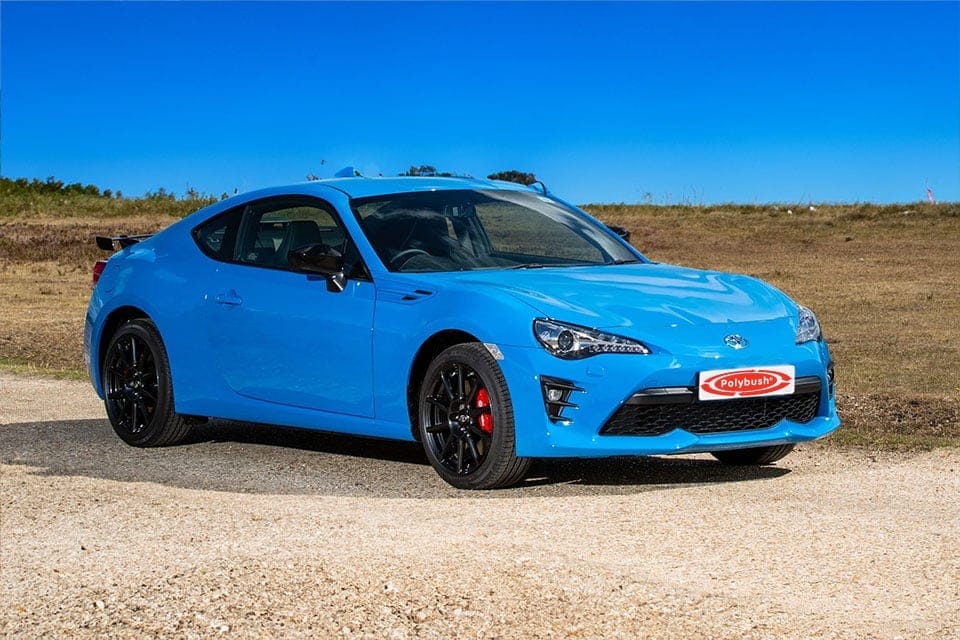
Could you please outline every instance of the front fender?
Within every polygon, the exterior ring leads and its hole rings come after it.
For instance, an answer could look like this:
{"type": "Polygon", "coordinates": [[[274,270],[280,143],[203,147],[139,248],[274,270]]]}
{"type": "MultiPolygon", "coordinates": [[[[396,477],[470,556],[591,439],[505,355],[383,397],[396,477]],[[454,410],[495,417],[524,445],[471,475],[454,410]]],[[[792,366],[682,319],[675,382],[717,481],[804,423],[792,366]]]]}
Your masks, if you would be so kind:
{"type": "Polygon", "coordinates": [[[514,297],[491,290],[478,290],[474,288],[448,288],[428,290],[424,285],[400,285],[396,283],[378,283],[376,315],[374,325],[374,359],[375,411],[377,419],[393,422],[408,422],[407,387],[415,357],[423,344],[439,332],[454,330],[467,333],[486,343],[528,347],[535,344],[532,332],[532,321],[538,314],[532,307],[514,297]],[[416,295],[414,291],[426,292],[430,295],[416,295]]]}

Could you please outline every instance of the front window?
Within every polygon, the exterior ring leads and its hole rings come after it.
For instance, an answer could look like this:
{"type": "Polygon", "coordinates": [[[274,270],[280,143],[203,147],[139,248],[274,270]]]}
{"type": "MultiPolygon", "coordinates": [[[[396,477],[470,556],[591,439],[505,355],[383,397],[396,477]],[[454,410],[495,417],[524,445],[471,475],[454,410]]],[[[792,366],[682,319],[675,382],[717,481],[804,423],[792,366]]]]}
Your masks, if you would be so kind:
{"type": "Polygon", "coordinates": [[[640,262],[638,258],[609,231],[580,213],[547,197],[518,191],[496,190],[438,190],[389,195],[352,200],[352,206],[369,240],[389,270],[410,272],[578,266],[640,262]]]}
{"type": "Polygon", "coordinates": [[[348,278],[369,279],[369,275],[356,247],[343,228],[331,205],[316,198],[300,196],[281,196],[252,202],[235,208],[211,219],[194,229],[193,234],[202,251],[210,257],[220,261],[276,269],[289,270],[289,252],[311,245],[321,244],[340,253],[344,260],[344,272],[348,278]]]}

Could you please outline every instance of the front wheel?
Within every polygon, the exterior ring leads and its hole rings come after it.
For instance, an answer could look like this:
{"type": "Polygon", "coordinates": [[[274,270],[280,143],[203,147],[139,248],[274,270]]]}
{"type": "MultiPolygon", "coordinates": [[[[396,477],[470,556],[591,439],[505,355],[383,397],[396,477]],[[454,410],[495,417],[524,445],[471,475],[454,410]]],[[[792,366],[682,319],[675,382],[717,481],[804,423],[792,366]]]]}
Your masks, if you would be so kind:
{"type": "Polygon", "coordinates": [[[148,319],[135,319],[120,326],[111,339],[105,355],[102,376],[107,415],[117,435],[128,444],[139,447],[152,447],[176,444],[186,436],[190,428],[190,420],[174,412],[173,392],[168,359],[162,340],[154,324],[148,319]]]}
{"type": "Polygon", "coordinates": [[[510,486],[524,477],[531,460],[517,457],[515,453],[515,435],[513,410],[505,379],[496,361],[481,344],[468,343],[453,346],[440,353],[427,370],[419,395],[419,434],[428,458],[439,475],[449,484],[462,489],[490,489],[510,486]]]}
{"type": "Polygon", "coordinates": [[[794,448],[793,444],[730,450],[725,450],[710,452],[714,457],[722,463],[734,465],[766,465],[778,461],[790,453],[794,448]]]}

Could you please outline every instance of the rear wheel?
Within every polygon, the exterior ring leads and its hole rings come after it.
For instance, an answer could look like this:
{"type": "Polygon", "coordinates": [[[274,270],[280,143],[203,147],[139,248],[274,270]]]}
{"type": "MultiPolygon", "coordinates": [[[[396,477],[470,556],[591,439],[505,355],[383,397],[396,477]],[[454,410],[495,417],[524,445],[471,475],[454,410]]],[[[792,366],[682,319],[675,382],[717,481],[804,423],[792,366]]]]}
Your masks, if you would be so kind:
{"type": "Polygon", "coordinates": [[[521,480],[530,466],[530,460],[515,456],[515,432],[512,405],[504,377],[495,360],[483,346],[476,343],[454,345],[443,352],[429,365],[420,391],[419,404],[419,434],[430,462],[441,477],[451,485],[464,489],[490,489],[509,486],[521,480]]]}
{"type": "Polygon", "coordinates": [[[790,453],[794,448],[794,444],[787,444],[773,446],[711,452],[711,455],[721,462],[733,465],[766,465],[778,461],[790,453]]]}
{"type": "Polygon", "coordinates": [[[150,447],[176,444],[186,436],[190,429],[190,420],[174,412],[173,392],[167,354],[155,325],[149,319],[136,319],[121,325],[112,338],[107,350],[102,371],[102,377],[107,415],[117,435],[129,445],[141,447],[150,447]]]}

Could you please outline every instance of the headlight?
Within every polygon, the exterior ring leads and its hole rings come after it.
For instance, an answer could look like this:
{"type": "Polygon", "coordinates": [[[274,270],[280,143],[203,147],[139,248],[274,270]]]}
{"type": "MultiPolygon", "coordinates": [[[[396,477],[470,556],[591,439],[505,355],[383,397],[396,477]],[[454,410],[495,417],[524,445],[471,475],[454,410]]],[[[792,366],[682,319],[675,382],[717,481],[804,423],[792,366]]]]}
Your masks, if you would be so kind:
{"type": "Polygon", "coordinates": [[[799,344],[820,339],[821,335],[821,328],[813,312],[809,309],[801,305],[799,308],[799,322],[796,337],[796,343],[799,344]]]}
{"type": "Polygon", "coordinates": [[[606,333],[593,329],[546,319],[535,319],[534,324],[534,333],[538,341],[552,354],[562,359],[580,359],[603,353],[621,353],[648,354],[652,352],[645,345],[632,339],[606,333]]]}

